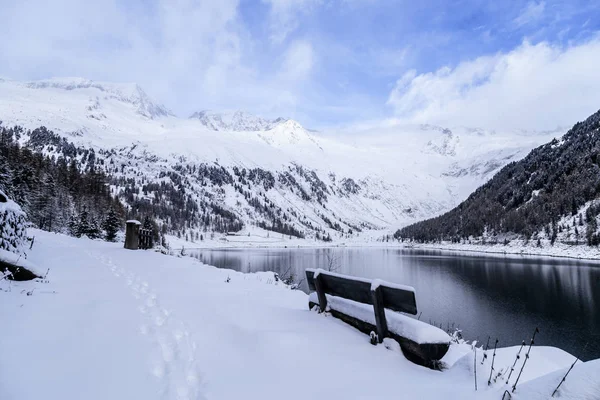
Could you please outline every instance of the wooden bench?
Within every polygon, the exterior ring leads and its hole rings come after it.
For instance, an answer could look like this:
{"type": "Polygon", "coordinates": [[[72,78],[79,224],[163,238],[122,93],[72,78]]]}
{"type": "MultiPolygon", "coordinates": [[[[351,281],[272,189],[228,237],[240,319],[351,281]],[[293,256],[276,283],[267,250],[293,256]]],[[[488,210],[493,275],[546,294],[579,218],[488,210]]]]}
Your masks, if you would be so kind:
{"type": "Polygon", "coordinates": [[[316,307],[322,312],[326,311],[368,335],[375,331],[380,344],[387,336],[398,342],[406,358],[417,364],[436,369],[440,367],[439,361],[449,349],[450,336],[443,330],[400,313],[417,314],[417,308],[414,288],[382,281],[347,276],[322,270],[306,269],[306,275],[308,286],[311,292],[309,299],[309,309],[316,307]]]}

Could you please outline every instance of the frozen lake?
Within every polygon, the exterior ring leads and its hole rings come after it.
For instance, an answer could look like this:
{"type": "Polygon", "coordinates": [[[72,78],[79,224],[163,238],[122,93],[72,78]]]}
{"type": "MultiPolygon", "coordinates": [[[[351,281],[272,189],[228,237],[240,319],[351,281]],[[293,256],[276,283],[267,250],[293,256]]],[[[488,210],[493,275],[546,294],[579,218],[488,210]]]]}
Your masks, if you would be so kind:
{"type": "MultiPolygon", "coordinates": [[[[281,275],[294,273],[297,279],[304,278],[304,268],[327,268],[332,258],[339,268],[337,272],[357,276],[382,279],[415,287],[421,320],[443,325],[444,329],[453,324],[461,329],[465,338],[485,343],[490,335],[490,344],[498,337],[500,347],[520,344],[523,339],[528,343],[535,328],[540,328],[535,344],[559,347],[585,360],[600,358],[600,263],[573,260],[514,256],[494,256],[436,251],[360,248],[335,248],[331,249],[243,249],[191,250],[201,261],[214,266],[245,272],[274,271],[281,275]]],[[[302,289],[308,290],[304,281],[302,289]]]]}

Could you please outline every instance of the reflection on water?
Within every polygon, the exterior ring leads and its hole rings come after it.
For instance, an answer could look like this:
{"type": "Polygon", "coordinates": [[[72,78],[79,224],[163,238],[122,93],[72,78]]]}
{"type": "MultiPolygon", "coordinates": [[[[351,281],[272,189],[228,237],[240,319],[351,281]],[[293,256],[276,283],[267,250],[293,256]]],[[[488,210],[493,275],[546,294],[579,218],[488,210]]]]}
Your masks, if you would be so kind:
{"type": "MultiPolygon", "coordinates": [[[[333,257],[339,266],[339,272],[356,276],[381,279],[410,285],[416,288],[418,309],[422,313],[421,320],[446,326],[454,324],[459,326],[465,338],[485,342],[488,336],[499,339],[501,346],[518,345],[523,339],[528,342],[535,327],[539,327],[541,332],[535,344],[559,347],[585,360],[600,358],[600,264],[573,260],[525,257],[497,257],[469,255],[436,251],[383,249],[229,249],[225,250],[204,250],[194,253],[202,262],[222,268],[228,268],[244,272],[274,271],[283,276],[292,273],[299,279],[304,278],[304,268],[325,268],[333,257]]],[[[308,290],[303,282],[303,290],[308,290]]]]}

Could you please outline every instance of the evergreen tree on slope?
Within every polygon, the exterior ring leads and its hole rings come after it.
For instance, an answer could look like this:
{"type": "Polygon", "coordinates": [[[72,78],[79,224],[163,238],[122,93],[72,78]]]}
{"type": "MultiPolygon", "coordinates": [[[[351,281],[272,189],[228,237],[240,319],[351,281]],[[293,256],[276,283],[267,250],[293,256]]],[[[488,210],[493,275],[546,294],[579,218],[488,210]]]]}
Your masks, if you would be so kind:
{"type": "Polygon", "coordinates": [[[121,227],[121,223],[120,219],[117,214],[113,208],[111,208],[108,213],[106,218],[103,224],[103,228],[105,232],[105,238],[107,241],[114,242],[116,238],[118,232],[121,227]]]}

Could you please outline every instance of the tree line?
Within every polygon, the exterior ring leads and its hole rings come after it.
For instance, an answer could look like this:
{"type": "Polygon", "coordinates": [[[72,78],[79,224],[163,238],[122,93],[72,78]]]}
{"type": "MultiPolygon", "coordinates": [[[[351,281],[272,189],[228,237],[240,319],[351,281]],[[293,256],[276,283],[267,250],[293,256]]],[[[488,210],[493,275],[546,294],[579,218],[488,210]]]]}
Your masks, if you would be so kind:
{"type": "Polygon", "coordinates": [[[19,142],[25,132],[21,127],[8,128],[0,126],[0,190],[22,207],[31,223],[36,227],[44,230],[67,233],[77,236],[86,235],[93,238],[104,237],[113,241],[125,215],[124,207],[110,194],[107,184],[108,178],[93,162],[94,156],[93,152],[82,150],[55,136],[44,128],[35,129],[26,136],[30,138],[24,147],[19,142]],[[38,151],[39,142],[45,137],[50,137],[54,152],[50,156],[38,151]],[[81,167],[82,160],[91,160],[85,163],[85,168],[81,167]]]}

